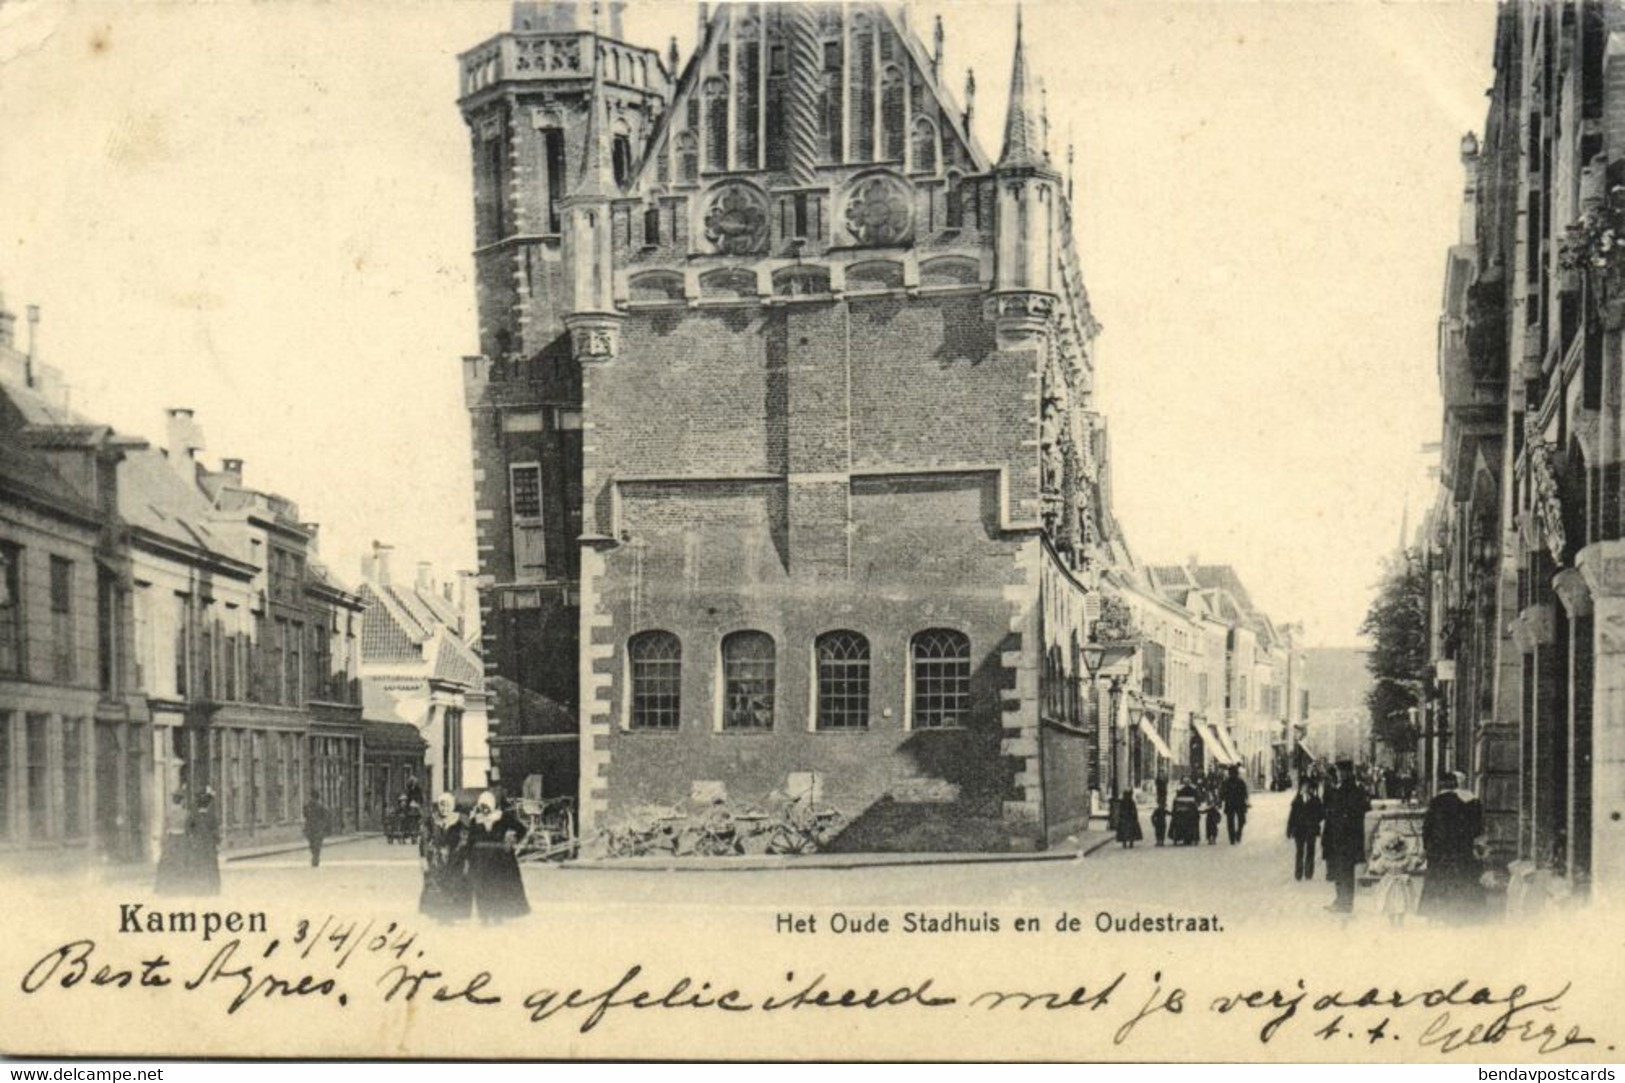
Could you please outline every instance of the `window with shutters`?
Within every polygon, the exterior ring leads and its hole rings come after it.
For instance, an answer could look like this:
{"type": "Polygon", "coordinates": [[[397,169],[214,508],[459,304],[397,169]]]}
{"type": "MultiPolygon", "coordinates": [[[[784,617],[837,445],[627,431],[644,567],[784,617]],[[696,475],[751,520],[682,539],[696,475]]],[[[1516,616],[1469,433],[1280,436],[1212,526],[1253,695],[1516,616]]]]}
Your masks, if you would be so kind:
{"type": "Polygon", "coordinates": [[[665,631],[649,631],[637,634],[628,641],[628,655],[630,694],[629,727],[635,729],[676,730],[680,721],[681,646],[677,636],[665,631]]]}
{"type": "Polygon", "coordinates": [[[512,519],[514,578],[530,578],[546,575],[546,553],[542,504],[541,467],[539,463],[514,463],[510,467],[510,500],[512,519]]]}
{"type": "Polygon", "coordinates": [[[722,641],[722,666],[724,687],[722,728],[727,729],[771,729],[774,721],[776,674],[775,645],[771,635],[758,631],[740,631],[729,634],[722,641]]]}
{"type": "Polygon", "coordinates": [[[817,692],[815,724],[819,730],[861,729],[868,726],[870,681],[870,648],[867,639],[856,632],[841,630],[819,636],[815,645],[817,692]]]}

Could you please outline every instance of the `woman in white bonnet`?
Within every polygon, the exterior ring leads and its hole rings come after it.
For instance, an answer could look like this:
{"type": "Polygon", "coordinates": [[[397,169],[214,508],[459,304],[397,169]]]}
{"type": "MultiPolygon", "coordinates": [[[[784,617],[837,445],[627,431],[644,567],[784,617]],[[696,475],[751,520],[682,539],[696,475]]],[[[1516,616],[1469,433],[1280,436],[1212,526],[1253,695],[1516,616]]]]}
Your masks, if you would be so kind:
{"type": "Polygon", "coordinates": [[[484,791],[476,803],[470,828],[469,875],[475,909],[482,923],[494,923],[528,914],[529,908],[514,851],[526,833],[526,829],[513,814],[503,808],[492,791],[484,791]]]}
{"type": "Polygon", "coordinates": [[[469,875],[469,829],[460,816],[452,793],[443,793],[437,800],[434,812],[424,825],[421,847],[424,864],[424,882],[419,906],[421,912],[445,923],[469,918],[472,907],[472,896],[469,875]]]}

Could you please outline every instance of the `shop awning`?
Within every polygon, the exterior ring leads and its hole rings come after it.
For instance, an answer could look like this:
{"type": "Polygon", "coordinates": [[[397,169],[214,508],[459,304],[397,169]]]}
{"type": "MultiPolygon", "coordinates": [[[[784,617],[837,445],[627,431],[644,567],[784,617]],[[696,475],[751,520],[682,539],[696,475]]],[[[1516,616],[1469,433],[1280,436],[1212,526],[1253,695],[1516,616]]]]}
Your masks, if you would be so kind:
{"type": "Polygon", "coordinates": [[[1193,720],[1193,724],[1202,740],[1204,747],[1214,758],[1222,764],[1227,764],[1239,762],[1228,750],[1215,734],[1213,727],[1210,723],[1198,720],[1193,720]]]}
{"type": "Polygon", "coordinates": [[[1301,737],[1297,739],[1297,746],[1312,760],[1317,760],[1320,758],[1318,753],[1307,743],[1306,739],[1301,737]]]}
{"type": "Polygon", "coordinates": [[[1172,762],[1173,755],[1169,747],[1156,728],[1148,719],[1142,717],[1139,722],[1139,727],[1141,731],[1163,757],[1172,762]]]}
{"type": "Polygon", "coordinates": [[[1224,727],[1216,726],[1215,731],[1224,745],[1232,764],[1239,764],[1243,762],[1243,758],[1233,736],[1224,727]]]}

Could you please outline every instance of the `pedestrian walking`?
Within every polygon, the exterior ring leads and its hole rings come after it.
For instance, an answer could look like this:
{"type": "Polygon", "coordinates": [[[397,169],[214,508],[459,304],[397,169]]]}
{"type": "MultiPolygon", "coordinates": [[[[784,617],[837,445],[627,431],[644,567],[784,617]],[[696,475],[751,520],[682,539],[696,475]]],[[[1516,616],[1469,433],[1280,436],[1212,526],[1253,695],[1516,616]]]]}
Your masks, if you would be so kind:
{"type": "Polygon", "coordinates": [[[1231,764],[1227,777],[1222,784],[1219,791],[1219,800],[1223,807],[1229,844],[1238,844],[1242,839],[1249,802],[1249,792],[1237,766],[1231,764]]]}
{"type": "Polygon", "coordinates": [[[1168,809],[1160,802],[1150,815],[1155,839],[1155,845],[1159,847],[1164,846],[1168,831],[1169,817],[1168,809]]]}
{"type": "Polygon", "coordinates": [[[1202,811],[1206,842],[1210,845],[1216,845],[1221,818],[1220,810],[1216,789],[1204,791],[1202,795],[1202,811]]]}
{"type": "Polygon", "coordinates": [[[1324,806],[1317,793],[1314,783],[1306,779],[1301,785],[1291,804],[1287,825],[1287,837],[1293,841],[1295,850],[1294,877],[1297,881],[1313,878],[1317,843],[1325,816],[1324,806]]]}
{"type": "Polygon", "coordinates": [[[1197,845],[1199,841],[1199,810],[1200,804],[1196,789],[1188,779],[1182,781],[1174,797],[1170,822],[1170,839],[1176,845],[1197,845]]]}
{"type": "Polygon", "coordinates": [[[1467,922],[1481,916],[1484,906],[1480,864],[1475,851],[1476,840],[1483,832],[1483,810],[1476,796],[1462,786],[1465,777],[1452,773],[1440,777],[1440,791],[1429,803],[1423,826],[1423,844],[1426,860],[1426,872],[1417,913],[1442,921],[1467,922]]]}
{"type": "Polygon", "coordinates": [[[481,921],[489,924],[528,914],[529,908],[514,851],[526,833],[526,829],[511,812],[500,807],[492,791],[484,791],[475,805],[470,832],[468,867],[474,905],[481,921]]]}
{"type": "Polygon", "coordinates": [[[1364,818],[1370,807],[1369,796],[1356,777],[1351,760],[1337,764],[1335,775],[1336,783],[1326,796],[1323,841],[1328,878],[1336,885],[1336,896],[1327,909],[1342,913],[1352,913],[1354,894],[1355,868],[1364,858],[1364,818]]]}
{"type": "Polygon", "coordinates": [[[1119,800],[1116,821],[1116,839],[1124,849],[1132,848],[1134,843],[1143,839],[1143,833],[1139,822],[1137,806],[1130,790],[1124,790],[1119,800]]]}
{"type": "Polygon", "coordinates": [[[312,867],[319,867],[323,845],[330,832],[331,818],[329,811],[317,795],[313,794],[303,807],[304,826],[303,830],[310,851],[312,867]]]}
{"type": "Polygon", "coordinates": [[[221,884],[218,862],[218,852],[220,840],[220,824],[215,808],[215,795],[213,789],[206,787],[188,821],[187,833],[188,875],[192,893],[210,895],[219,894],[221,884]]]}
{"type": "Polygon", "coordinates": [[[458,811],[453,794],[443,793],[437,801],[434,811],[423,827],[420,847],[424,865],[424,879],[419,904],[420,912],[438,921],[449,923],[468,918],[472,912],[473,898],[469,875],[469,851],[471,839],[468,825],[458,811]]]}

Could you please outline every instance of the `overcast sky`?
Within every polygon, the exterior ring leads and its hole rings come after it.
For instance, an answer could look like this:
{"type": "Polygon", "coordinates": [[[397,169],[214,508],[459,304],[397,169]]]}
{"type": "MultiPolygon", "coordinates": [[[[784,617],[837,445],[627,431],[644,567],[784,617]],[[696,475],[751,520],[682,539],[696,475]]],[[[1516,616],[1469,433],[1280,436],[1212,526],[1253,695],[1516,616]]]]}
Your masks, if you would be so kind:
{"type": "MultiPolygon", "coordinates": [[[[374,537],[395,543],[401,561],[430,560],[442,571],[473,566],[471,477],[459,358],[475,349],[468,141],[456,106],[456,55],[506,26],[504,2],[106,3],[0,2],[0,283],[13,310],[42,305],[41,354],[66,372],[77,408],[161,444],[164,406],[196,408],[210,458],[244,457],[250,483],[290,495],[322,527],[324,557],[345,578],[374,537]]],[[[1431,497],[1422,445],[1439,439],[1434,347],[1445,251],[1459,231],[1460,135],[1484,123],[1495,10],[1491,3],[1027,3],[1030,61],[1047,83],[1054,154],[1076,142],[1080,253],[1102,336],[1098,398],[1112,431],[1117,512],[1141,561],[1231,563],[1277,620],[1303,620],[1313,644],[1352,643],[1383,555],[1395,547],[1407,498],[1413,526],[1431,497]]],[[[958,94],[966,65],[978,74],[976,128],[985,148],[997,154],[1013,36],[1013,7],[947,2],[915,6],[910,18],[928,40],[931,16],[944,14],[949,82],[958,94]]],[[[675,33],[686,56],[694,41],[694,5],[661,0],[628,9],[628,37],[659,48],[675,33]]]]}

